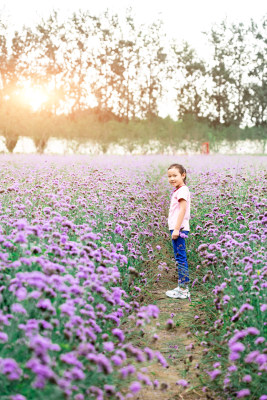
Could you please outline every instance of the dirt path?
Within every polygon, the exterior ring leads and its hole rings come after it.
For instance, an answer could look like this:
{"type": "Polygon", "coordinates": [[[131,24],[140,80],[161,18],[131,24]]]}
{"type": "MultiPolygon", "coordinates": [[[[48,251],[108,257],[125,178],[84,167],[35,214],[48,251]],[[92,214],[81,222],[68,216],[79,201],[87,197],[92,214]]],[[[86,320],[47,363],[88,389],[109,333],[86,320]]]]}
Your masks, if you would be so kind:
{"type": "Polygon", "coordinates": [[[146,303],[153,302],[159,307],[160,311],[159,319],[144,328],[144,335],[136,340],[136,343],[141,349],[147,346],[154,350],[159,350],[169,364],[169,368],[163,368],[160,363],[155,363],[143,369],[143,373],[149,377],[152,382],[158,381],[156,384],[151,386],[145,385],[141,391],[132,398],[135,400],[150,400],[154,399],[167,400],[200,400],[210,398],[215,398],[209,392],[203,393],[202,388],[203,386],[199,380],[197,364],[201,362],[201,355],[203,348],[199,346],[190,331],[194,321],[195,312],[192,306],[193,302],[198,300],[193,296],[191,300],[187,299],[172,299],[165,296],[166,289],[170,289],[176,286],[176,277],[175,273],[168,272],[163,274],[160,281],[149,291],[146,297],[146,303]],[[167,330],[166,323],[171,317],[174,323],[174,328],[167,330]],[[184,387],[175,383],[182,379],[188,381],[188,386],[184,387]],[[156,334],[159,340],[153,341],[153,337],[156,334]]]}

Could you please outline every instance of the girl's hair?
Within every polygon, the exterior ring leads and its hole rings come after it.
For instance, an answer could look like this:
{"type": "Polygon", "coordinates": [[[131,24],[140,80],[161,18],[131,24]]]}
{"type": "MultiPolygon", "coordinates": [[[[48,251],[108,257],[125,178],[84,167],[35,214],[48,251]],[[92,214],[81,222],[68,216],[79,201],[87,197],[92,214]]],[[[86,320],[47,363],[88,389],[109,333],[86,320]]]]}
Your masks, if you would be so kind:
{"type": "MultiPolygon", "coordinates": [[[[181,175],[184,173],[186,174],[186,169],[180,164],[175,163],[171,165],[170,165],[168,169],[168,170],[174,168],[178,169],[181,175]]],[[[186,177],[185,175],[184,182],[186,185],[186,177]]]]}

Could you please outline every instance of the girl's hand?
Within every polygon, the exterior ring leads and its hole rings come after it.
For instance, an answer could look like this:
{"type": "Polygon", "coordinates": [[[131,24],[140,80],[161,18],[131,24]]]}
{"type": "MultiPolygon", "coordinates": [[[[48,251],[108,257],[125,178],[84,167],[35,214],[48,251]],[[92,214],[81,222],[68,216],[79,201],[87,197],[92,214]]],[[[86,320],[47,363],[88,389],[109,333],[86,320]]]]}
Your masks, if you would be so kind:
{"type": "Polygon", "coordinates": [[[178,238],[179,236],[179,231],[180,230],[174,229],[172,233],[172,239],[174,239],[174,240],[178,238]]]}

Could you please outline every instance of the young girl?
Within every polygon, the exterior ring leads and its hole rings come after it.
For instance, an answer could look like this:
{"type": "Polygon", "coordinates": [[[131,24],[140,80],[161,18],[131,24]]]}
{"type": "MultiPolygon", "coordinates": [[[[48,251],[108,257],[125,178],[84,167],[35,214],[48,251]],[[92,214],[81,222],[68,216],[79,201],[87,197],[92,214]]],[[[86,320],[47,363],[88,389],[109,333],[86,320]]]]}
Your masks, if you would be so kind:
{"type": "Polygon", "coordinates": [[[172,290],[169,290],[165,293],[168,297],[185,299],[190,297],[190,294],[188,286],[189,282],[189,275],[186,251],[185,239],[188,235],[189,231],[190,207],[190,193],[188,188],[186,185],[186,170],[181,164],[172,164],[168,169],[168,178],[169,182],[174,188],[171,200],[168,219],[168,225],[171,235],[175,259],[178,267],[178,286],[172,290]]]}

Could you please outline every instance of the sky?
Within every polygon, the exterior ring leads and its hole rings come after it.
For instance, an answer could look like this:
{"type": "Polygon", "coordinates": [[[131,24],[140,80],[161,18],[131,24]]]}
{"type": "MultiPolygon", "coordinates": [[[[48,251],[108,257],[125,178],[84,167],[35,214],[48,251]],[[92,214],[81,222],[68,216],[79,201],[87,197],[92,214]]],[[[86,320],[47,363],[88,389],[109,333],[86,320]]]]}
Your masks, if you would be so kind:
{"type": "MultiPolygon", "coordinates": [[[[135,20],[139,23],[150,23],[159,18],[163,21],[167,35],[175,39],[179,42],[186,40],[197,52],[199,56],[207,61],[212,56],[211,51],[213,50],[209,46],[205,37],[202,33],[204,30],[208,32],[213,25],[220,22],[225,19],[230,23],[247,23],[252,19],[259,23],[263,16],[267,14],[267,4],[265,0],[255,0],[251,1],[239,0],[222,0],[218,1],[214,0],[41,0],[0,0],[0,22],[3,14],[5,20],[8,16],[10,31],[19,30],[23,25],[30,26],[34,26],[43,18],[47,18],[53,9],[58,11],[58,14],[63,20],[74,11],[83,10],[88,10],[93,13],[98,14],[108,9],[122,15],[127,8],[131,7],[135,20]]],[[[168,101],[164,101],[160,108],[160,112],[161,116],[171,115],[174,119],[177,111],[168,101]]]]}
{"type": "Polygon", "coordinates": [[[9,16],[10,24],[18,29],[24,25],[29,25],[33,26],[42,17],[46,17],[52,9],[57,9],[62,17],[80,9],[86,9],[96,13],[103,11],[108,8],[118,13],[122,12],[128,7],[132,7],[133,13],[140,23],[148,23],[160,17],[164,22],[167,34],[179,40],[187,40],[203,57],[208,51],[207,44],[205,44],[205,39],[201,32],[208,31],[214,23],[220,23],[225,17],[230,22],[248,22],[252,17],[255,21],[259,21],[267,12],[267,3],[263,0],[243,1],[245,0],[222,0],[218,1],[214,0],[46,0],[42,1],[34,0],[0,0],[0,13],[9,16]]]}

